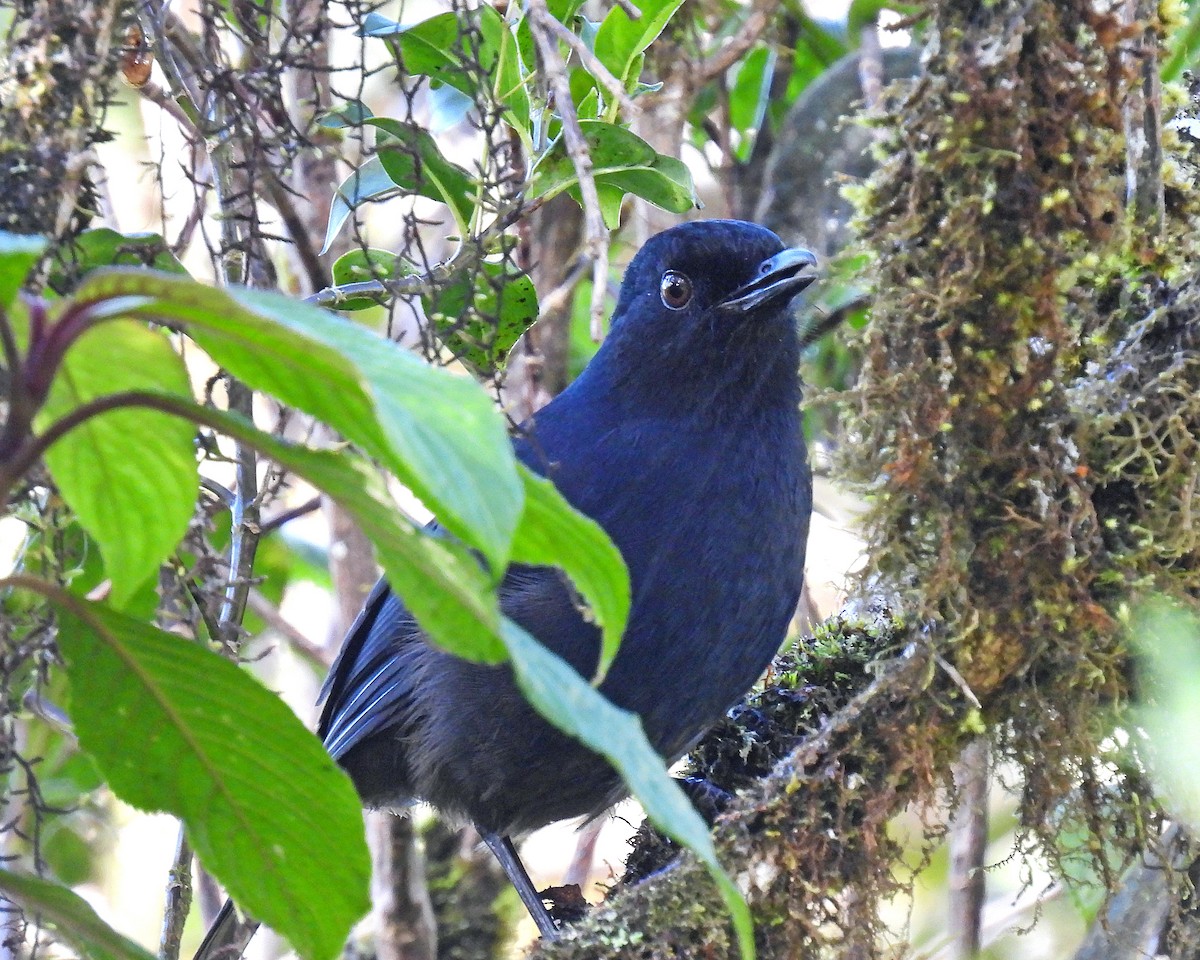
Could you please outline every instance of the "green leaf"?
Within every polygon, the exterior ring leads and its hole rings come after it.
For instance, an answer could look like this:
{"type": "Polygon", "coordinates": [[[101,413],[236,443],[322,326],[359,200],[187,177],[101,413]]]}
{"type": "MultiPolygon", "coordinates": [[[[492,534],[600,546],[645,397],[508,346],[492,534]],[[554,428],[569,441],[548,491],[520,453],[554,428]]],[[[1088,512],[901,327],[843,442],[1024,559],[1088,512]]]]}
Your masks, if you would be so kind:
{"type": "Polygon", "coordinates": [[[517,340],[538,318],[538,305],[536,292],[530,279],[523,273],[512,271],[503,264],[483,262],[477,272],[465,271],[457,275],[451,284],[439,288],[434,296],[422,298],[425,313],[437,332],[439,338],[455,356],[481,376],[493,374],[517,340]]]}
{"type": "MultiPolygon", "coordinates": [[[[369,281],[394,279],[411,274],[414,268],[407,261],[390,251],[374,248],[356,248],[339,257],[333,266],[331,272],[334,285],[341,286],[369,281]]],[[[349,298],[339,302],[338,311],[353,311],[365,309],[386,302],[390,298],[386,292],[349,298]]]]}
{"type": "Polygon", "coordinates": [[[525,142],[529,143],[530,117],[530,103],[518,40],[498,12],[489,3],[481,6],[483,33],[496,45],[498,52],[493,91],[497,101],[508,108],[507,120],[519,133],[525,142]]]}
{"type": "Polygon", "coordinates": [[[776,54],[773,47],[763,44],[753,49],[737,67],[729,95],[730,125],[741,134],[735,150],[735,158],[742,163],[747,162],[749,158],[768,105],[776,61],[776,54]]]}
{"type": "Polygon", "coordinates": [[[166,241],[161,235],[153,233],[122,234],[110,228],[103,227],[82,232],[69,247],[65,247],[59,254],[60,265],[51,275],[51,283],[56,286],[63,282],[68,271],[77,278],[99,267],[114,266],[143,266],[187,276],[187,270],[171,251],[166,241]]]}
{"type": "Polygon", "coordinates": [[[40,258],[46,248],[46,238],[35,235],[19,235],[0,230],[0,308],[6,309],[13,301],[30,271],[40,258]]]}
{"type": "Polygon", "coordinates": [[[271,293],[235,288],[224,291],[166,275],[118,270],[92,273],[76,294],[81,300],[108,301],[114,311],[178,323],[223,367],[248,384],[326,422],[380,461],[421,499],[451,532],[483,553],[493,571],[503,571],[524,495],[505,428],[486,392],[474,381],[430,366],[394,342],[332,313],[271,293]]]}
{"type": "Polygon", "coordinates": [[[518,685],[530,702],[551,722],[609,760],[644,807],[648,818],[662,831],[693,852],[714,877],[730,911],[743,959],[752,960],[755,954],[752,920],[746,902],[720,865],[707,825],[669,774],[665,764],[647,740],[638,716],[619,708],[588,684],[571,666],[543,646],[514,622],[504,619],[502,629],[518,685]]]}
{"type": "Polygon", "coordinates": [[[390,194],[400,192],[385,169],[380,156],[372,156],[361,166],[350,174],[339,186],[332,200],[326,233],[321,255],[327,252],[350,214],[363,203],[390,194]]]}
{"type": "Polygon", "coordinates": [[[639,57],[660,34],[681,4],[683,0],[642,0],[637,5],[642,15],[639,20],[631,20],[620,6],[614,5],[600,27],[595,39],[594,51],[598,60],[628,89],[637,79],[634,69],[639,57]]]}
{"type": "MultiPolygon", "coordinates": [[[[633,193],[672,212],[683,213],[697,205],[690,171],[680,160],[657,153],[646,141],[620,126],[600,121],[581,121],[580,125],[591,155],[597,187],[603,184],[633,193]]],[[[538,161],[533,171],[528,195],[531,199],[543,196],[549,198],[578,185],[575,170],[560,137],[538,161]]]]}
{"type": "Polygon", "coordinates": [[[395,185],[406,191],[444,202],[450,207],[461,235],[465,236],[474,208],[475,180],[465,169],[447,160],[428,131],[416,123],[378,117],[366,120],[364,124],[376,127],[387,136],[377,144],[379,158],[387,175],[395,185]]]}
{"type": "Polygon", "coordinates": [[[388,581],[433,642],[464,658],[493,664],[507,658],[499,633],[499,613],[492,583],[474,556],[454,539],[426,534],[403,516],[388,493],[383,478],[369,463],[349,453],[311,450],[285,443],[262,432],[237,416],[205,410],[207,421],[224,433],[244,441],[321,490],[347,510],[372,541],[388,581]]]}
{"type": "MultiPolygon", "coordinates": [[[[119,409],[89,419],[51,447],[45,461],[65,501],[100,548],[112,586],[112,602],[119,607],[127,604],[176,547],[188,528],[198,487],[193,428],[188,423],[152,410],[119,409]]],[[[190,398],[191,391],[184,362],[163,334],[132,321],[116,321],[87,331],[68,349],[35,425],[41,429],[87,402],[124,390],[162,391],[190,398]]]]}
{"type": "Polygon", "coordinates": [[[362,827],[360,804],[351,782],[287,706],[244,671],[208,649],[105,607],[72,599],[62,605],[58,641],[72,689],[70,712],[81,746],[93,756],[115,793],[140,810],[172,812],[184,821],[190,841],[208,867],[246,910],[285,936],[306,960],[330,960],[338,955],[352,925],[369,909],[370,863],[362,827]]]}
{"type": "Polygon", "coordinates": [[[1169,54],[1161,69],[1161,77],[1163,81],[1171,82],[1177,80],[1184,69],[1194,64],[1197,53],[1200,49],[1200,4],[1193,2],[1187,5],[1187,19],[1185,24],[1173,32],[1168,41],[1169,54]]]}
{"type": "Polygon", "coordinates": [[[568,575],[578,590],[587,597],[596,623],[602,628],[602,644],[595,682],[602,681],[617,652],[627,621],[631,600],[628,572],[622,556],[599,525],[570,506],[550,481],[538,476],[522,466],[521,472],[525,487],[525,508],[513,543],[513,561],[538,566],[557,566],[568,575]]]}
{"type": "MultiPolygon", "coordinates": [[[[456,12],[445,12],[415,23],[402,23],[371,13],[364,23],[363,35],[387,39],[398,52],[403,70],[407,73],[430,76],[434,81],[446,83],[475,100],[479,76],[489,74],[495,63],[495,35],[489,38],[482,28],[484,43],[476,53],[471,45],[471,24],[464,24],[456,12]]],[[[470,17],[487,17],[478,11],[470,11],[470,17]]],[[[498,18],[495,9],[490,12],[498,18]]]]}
{"type": "Polygon", "coordinates": [[[99,917],[88,903],[66,887],[37,877],[0,869],[0,889],[6,897],[19,904],[29,913],[38,915],[42,921],[52,925],[57,936],[88,960],[155,960],[154,955],[115,931],[99,917]]]}

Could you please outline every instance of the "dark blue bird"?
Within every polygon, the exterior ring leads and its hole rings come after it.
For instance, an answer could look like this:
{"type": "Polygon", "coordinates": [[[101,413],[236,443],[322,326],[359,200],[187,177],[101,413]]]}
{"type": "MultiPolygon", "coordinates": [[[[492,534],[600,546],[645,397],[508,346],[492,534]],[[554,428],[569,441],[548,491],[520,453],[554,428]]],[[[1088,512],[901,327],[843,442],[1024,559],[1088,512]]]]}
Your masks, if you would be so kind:
{"type": "MultiPolygon", "coordinates": [[[[633,600],[627,631],[601,690],[616,704],[640,715],[650,742],[673,761],[751,687],[780,645],[801,589],[812,492],[800,416],[799,340],[788,304],[812,279],[813,254],[785,247],[776,235],[749,222],[713,220],[685,223],[649,239],[627,269],[609,335],[580,378],[524,425],[514,447],[522,462],[550,479],[576,508],[595,519],[616,543],[630,570],[633,600]]],[[[332,756],[347,770],[367,807],[401,807],[419,799],[476,825],[520,890],[545,936],[556,930],[516,858],[508,837],[560,819],[598,815],[628,793],[608,762],[544,721],[523,699],[506,667],[472,664],[432,647],[399,598],[381,581],[372,592],[326,680],[319,733],[332,756]]],[[[587,677],[596,669],[600,640],[559,571],[514,565],[500,590],[502,610],[587,677]]]]}

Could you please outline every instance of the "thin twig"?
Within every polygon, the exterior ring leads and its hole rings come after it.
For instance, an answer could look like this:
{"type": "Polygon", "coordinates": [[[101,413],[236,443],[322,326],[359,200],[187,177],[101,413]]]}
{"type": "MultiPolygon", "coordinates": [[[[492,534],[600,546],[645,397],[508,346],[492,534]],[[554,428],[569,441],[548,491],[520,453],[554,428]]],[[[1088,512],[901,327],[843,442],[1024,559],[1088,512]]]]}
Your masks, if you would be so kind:
{"type": "Polygon", "coordinates": [[[192,885],[191,872],[193,857],[182,823],[179,828],[175,858],[169,871],[163,925],[160,939],[159,960],[178,960],[184,924],[190,909],[192,897],[192,885]]]}
{"type": "Polygon", "coordinates": [[[614,0],[616,6],[623,10],[628,17],[632,20],[640,20],[642,16],[642,11],[629,0],[614,0]]]}
{"type": "Polygon", "coordinates": [[[981,945],[983,917],[986,893],[986,874],[984,861],[988,837],[989,744],[985,738],[980,737],[967,745],[952,768],[958,801],[951,820],[949,840],[950,856],[949,891],[948,895],[949,927],[953,932],[951,947],[953,960],[971,960],[977,956],[981,945]]]}
{"type": "Polygon", "coordinates": [[[631,118],[639,112],[637,105],[628,95],[621,81],[613,75],[586,45],[578,35],[564,26],[555,17],[551,16],[546,19],[546,26],[557,38],[567,44],[578,57],[580,62],[590,75],[606,88],[610,95],[631,118]]]}
{"type": "Polygon", "coordinates": [[[335,309],[349,300],[367,296],[387,296],[398,298],[419,296],[443,287],[458,273],[473,268],[490,253],[493,243],[515,223],[544,205],[543,197],[529,201],[518,201],[500,213],[488,227],[476,236],[463,241],[453,257],[432,267],[428,271],[385,280],[372,280],[327,287],[305,298],[305,302],[335,309]]]}
{"type": "Polygon", "coordinates": [[[154,104],[167,113],[195,140],[201,140],[202,136],[190,117],[187,113],[170,94],[157,84],[151,81],[138,88],[139,94],[148,101],[154,104]]]}
{"type": "Polygon", "coordinates": [[[722,73],[743,57],[758,40],[770,22],[777,8],[780,4],[780,0],[756,0],[752,4],[745,20],[736,33],[721,47],[698,64],[693,71],[693,80],[702,83],[715,77],[722,73]]]}
{"type": "Polygon", "coordinates": [[[555,106],[562,122],[562,136],[577,177],[584,216],[584,248],[593,265],[593,284],[591,304],[591,332],[594,340],[602,340],[604,329],[604,306],[607,289],[609,232],[605,224],[593,172],[593,165],[572,99],[566,65],[559,51],[556,36],[551,23],[555,19],[550,15],[544,0],[526,0],[526,11],[542,63],[543,74],[552,93],[555,106]]]}
{"type": "Polygon", "coordinates": [[[299,505],[284,511],[264,521],[261,526],[261,532],[263,536],[270,534],[291,521],[319,510],[323,502],[323,497],[315,496],[299,505]]]}
{"type": "Polygon", "coordinates": [[[249,591],[248,604],[250,611],[259,617],[273,630],[286,640],[293,649],[316,667],[326,670],[332,665],[333,658],[326,648],[312,641],[286,619],[278,608],[255,588],[249,591]]]}

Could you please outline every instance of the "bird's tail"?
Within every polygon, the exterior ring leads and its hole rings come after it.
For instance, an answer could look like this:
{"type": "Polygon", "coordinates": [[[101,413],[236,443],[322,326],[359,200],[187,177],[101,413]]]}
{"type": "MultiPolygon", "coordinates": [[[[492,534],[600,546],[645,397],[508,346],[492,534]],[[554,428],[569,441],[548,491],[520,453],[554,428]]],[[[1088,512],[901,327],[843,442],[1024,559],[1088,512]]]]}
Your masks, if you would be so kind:
{"type": "Polygon", "coordinates": [[[227,899],[213,922],[195,955],[193,960],[239,960],[259,925],[257,921],[240,919],[235,908],[232,900],[227,899]]]}

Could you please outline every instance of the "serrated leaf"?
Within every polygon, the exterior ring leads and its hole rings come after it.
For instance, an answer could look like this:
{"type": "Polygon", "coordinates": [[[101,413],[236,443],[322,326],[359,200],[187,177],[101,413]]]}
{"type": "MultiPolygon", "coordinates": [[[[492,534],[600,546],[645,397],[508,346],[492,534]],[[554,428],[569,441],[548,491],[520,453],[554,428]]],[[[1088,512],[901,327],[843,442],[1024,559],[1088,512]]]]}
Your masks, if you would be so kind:
{"type": "Polygon", "coordinates": [[[595,682],[602,680],[616,654],[626,625],[631,601],[628,572],[621,554],[596,522],[573,509],[550,482],[522,466],[521,472],[525,487],[525,508],[514,539],[513,561],[536,566],[557,566],[565,572],[579,591],[586,596],[596,622],[602,629],[602,644],[595,682]]]}
{"type": "Polygon", "coordinates": [[[637,79],[635,68],[641,55],[660,34],[681,4],[683,0],[642,0],[636,5],[643,15],[637,20],[631,20],[622,7],[614,5],[600,26],[595,38],[594,52],[598,60],[628,89],[637,79]]]}
{"type": "Polygon", "coordinates": [[[708,827],[667,770],[666,765],[647,739],[638,716],[617,707],[589,684],[570,665],[543,646],[517,624],[505,618],[501,626],[518,686],[539,712],[564,731],[608,759],[643,806],[648,818],[662,831],[693,852],[713,876],[729,909],[744,960],[753,960],[755,953],[752,921],[747,904],[718,861],[708,827]]]}
{"type": "Polygon", "coordinates": [[[461,272],[451,284],[439,288],[435,296],[422,298],[423,307],[439,338],[453,354],[482,376],[492,375],[520,336],[531,326],[538,316],[538,301],[532,281],[520,272],[509,272],[503,264],[483,262],[478,272],[461,272]]]}
{"type": "Polygon", "coordinates": [[[332,313],[271,293],[234,288],[224,291],[149,271],[112,270],[93,273],[76,294],[81,300],[104,301],[124,313],[182,324],[216,362],[255,389],[263,390],[329,424],[380,461],[424,502],[451,532],[483,553],[493,571],[503,570],[524,496],[504,426],[485,390],[469,379],[434,368],[397,344],[332,313]]]}
{"type": "Polygon", "coordinates": [[[386,135],[377,145],[378,157],[391,181],[400,188],[445,203],[450,207],[459,230],[465,236],[474,208],[475,180],[466,170],[446,159],[432,136],[419,124],[379,117],[367,119],[364,124],[376,127],[386,135]]]}
{"type": "Polygon", "coordinates": [[[46,239],[40,236],[15,234],[0,230],[0,308],[7,308],[13,301],[30,271],[39,260],[46,248],[46,239]]]}
{"type": "Polygon", "coordinates": [[[38,877],[0,869],[0,889],[6,897],[21,905],[28,913],[35,914],[54,928],[57,936],[88,960],[156,960],[155,956],[114,930],[99,917],[88,903],[68,888],[38,877]]]}
{"type": "Polygon", "coordinates": [[[306,960],[330,960],[338,955],[352,924],[368,910],[370,867],[356,791],[346,776],[289,708],[247,673],[212,651],[99,604],[85,604],[73,598],[61,608],[58,642],[72,689],[70,713],[81,745],[95,759],[115,793],[140,810],[172,812],[184,821],[190,841],[204,862],[250,913],[283,934],[306,960]]]}
{"type": "MultiPolygon", "coordinates": [[[[52,446],[44,459],[63,497],[102,552],[112,587],[112,600],[117,607],[126,604],[172,552],[187,530],[198,486],[193,427],[179,419],[146,409],[119,409],[88,419],[52,446]]],[[[186,366],[164,335],[133,321],[112,321],[85,332],[67,351],[36,423],[39,431],[85,403],[106,395],[127,390],[161,391],[191,398],[186,366]]]]}

